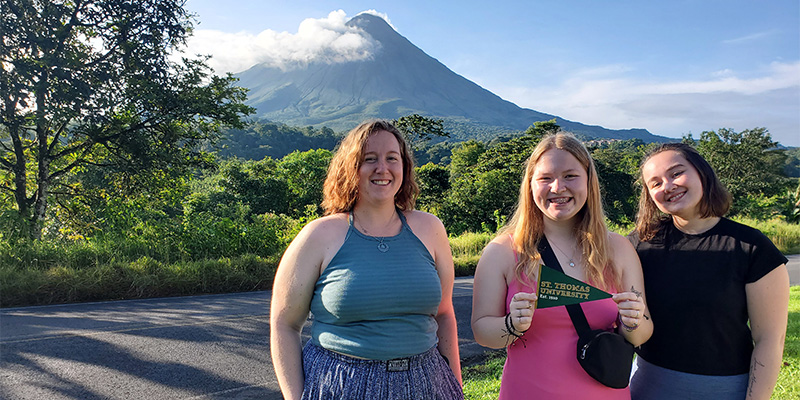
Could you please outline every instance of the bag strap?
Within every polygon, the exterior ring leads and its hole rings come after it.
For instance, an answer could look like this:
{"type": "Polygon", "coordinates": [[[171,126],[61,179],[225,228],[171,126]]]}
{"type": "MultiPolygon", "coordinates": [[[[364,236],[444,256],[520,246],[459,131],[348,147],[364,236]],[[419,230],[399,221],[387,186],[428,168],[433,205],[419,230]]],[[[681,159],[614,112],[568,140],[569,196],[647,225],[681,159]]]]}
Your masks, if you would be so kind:
{"type": "MultiPolygon", "coordinates": [[[[565,306],[576,330],[579,336],[590,332],[591,330],[580,303],[565,306]]],[[[549,267],[563,273],[564,272],[553,250],[545,236],[543,236],[539,243],[538,249],[542,257],[545,267],[549,267]]]]}

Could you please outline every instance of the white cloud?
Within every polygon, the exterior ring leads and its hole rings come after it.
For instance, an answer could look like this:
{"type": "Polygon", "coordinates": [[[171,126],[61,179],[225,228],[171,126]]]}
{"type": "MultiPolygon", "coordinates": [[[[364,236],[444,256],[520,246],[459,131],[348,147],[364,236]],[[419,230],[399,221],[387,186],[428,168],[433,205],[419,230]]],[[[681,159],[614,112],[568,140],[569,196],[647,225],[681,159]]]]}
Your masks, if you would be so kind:
{"type": "Polygon", "coordinates": [[[775,30],[771,30],[769,31],[759,32],[749,35],[733,39],[723,40],[722,43],[727,44],[735,45],[740,44],[751,42],[763,39],[773,35],[778,31],[775,30]]]}
{"type": "Polygon", "coordinates": [[[786,145],[800,146],[800,61],[792,63],[771,63],[757,77],[749,79],[737,78],[735,71],[725,70],[720,73],[712,73],[708,80],[663,82],[627,78],[628,73],[615,73],[616,69],[624,72],[626,68],[595,68],[590,71],[609,71],[608,77],[595,74],[578,73],[559,83],[545,87],[515,87],[495,89],[497,94],[523,107],[560,116],[566,119],[615,129],[644,128],[655,134],[674,137],[693,132],[696,138],[703,130],[714,130],[724,127],[738,131],[758,127],[767,127],[775,139],[786,145]]]}
{"type": "MultiPolygon", "coordinates": [[[[316,19],[310,18],[302,21],[296,34],[266,30],[256,35],[247,32],[229,33],[219,31],[198,29],[188,41],[185,53],[191,55],[199,54],[212,56],[208,63],[217,73],[240,72],[258,64],[265,63],[271,66],[285,69],[315,61],[332,63],[368,59],[373,55],[379,44],[358,28],[349,27],[345,25],[348,19],[343,9],[330,13],[326,18],[316,19]]],[[[375,14],[378,12],[366,11],[375,14]]]]}
{"type": "Polygon", "coordinates": [[[378,11],[374,9],[369,9],[371,10],[366,10],[359,13],[356,15],[367,14],[377,16],[383,19],[396,31],[398,31],[397,30],[391,22],[390,19],[387,14],[379,12],[378,11]]]}

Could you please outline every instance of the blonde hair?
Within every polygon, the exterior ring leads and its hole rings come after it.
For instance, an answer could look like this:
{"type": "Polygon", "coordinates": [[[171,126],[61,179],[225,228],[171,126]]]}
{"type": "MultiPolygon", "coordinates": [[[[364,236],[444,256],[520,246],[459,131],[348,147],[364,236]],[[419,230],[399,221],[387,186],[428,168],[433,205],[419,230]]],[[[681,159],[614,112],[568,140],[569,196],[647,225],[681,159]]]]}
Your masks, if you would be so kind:
{"type": "Polygon", "coordinates": [[[526,162],[525,173],[521,184],[518,204],[510,221],[498,234],[511,234],[513,238],[512,246],[521,254],[520,260],[514,269],[518,280],[525,274],[531,280],[536,279],[534,272],[542,259],[537,247],[544,236],[544,215],[535,203],[532,192],[532,180],[538,161],[545,152],[552,149],[558,149],[566,151],[573,155],[587,171],[588,194],[585,205],[574,217],[580,219],[575,226],[575,234],[578,239],[578,248],[587,267],[587,277],[590,282],[604,289],[620,288],[620,278],[613,267],[608,236],[608,230],[605,224],[597,173],[592,159],[588,151],[573,134],[565,132],[560,132],[543,137],[526,162]]]}
{"type": "Polygon", "coordinates": [[[379,131],[387,131],[393,134],[397,140],[400,148],[403,170],[403,180],[399,189],[395,196],[395,206],[402,210],[409,210],[414,208],[419,189],[416,183],[413,158],[411,151],[400,131],[390,122],[382,120],[369,120],[361,124],[349,132],[342,141],[331,161],[323,188],[323,197],[322,206],[325,215],[351,211],[358,200],[359,170],[362,164],[367,142],[370,136],[379,131]]]}

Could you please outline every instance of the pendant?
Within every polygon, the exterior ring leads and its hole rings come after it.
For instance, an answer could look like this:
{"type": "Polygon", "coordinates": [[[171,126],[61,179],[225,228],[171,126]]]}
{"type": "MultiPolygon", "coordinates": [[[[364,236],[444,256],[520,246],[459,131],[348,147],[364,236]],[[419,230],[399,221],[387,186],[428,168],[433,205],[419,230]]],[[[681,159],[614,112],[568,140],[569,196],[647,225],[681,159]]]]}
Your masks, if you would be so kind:
{"type": "Polygon", "coordinates": [[[387,252],[389,249],[389,245],[381,240],[377,247],[378,250],[383,253],[387,252]]]}
{"type": "Polygon", "coordinates": [[[569,262],[569,266],[571,267],[575,267],[575,263],[571,260],[569,262]]]}

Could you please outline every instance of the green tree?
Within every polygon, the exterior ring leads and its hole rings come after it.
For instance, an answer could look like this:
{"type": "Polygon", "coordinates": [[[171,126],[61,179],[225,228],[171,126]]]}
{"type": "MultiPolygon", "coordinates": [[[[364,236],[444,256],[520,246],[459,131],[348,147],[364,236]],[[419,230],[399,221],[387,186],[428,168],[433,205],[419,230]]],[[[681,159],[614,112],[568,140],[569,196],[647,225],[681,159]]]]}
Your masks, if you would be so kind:
{"type": "Polygon", "coordinates": [[[450,179],[451,185],[478,163],[479,158],[486,150],[486,145],[482,142],[475,140],[469,140],[465,142],[462,142],[459,146],[452,149],[450,167],[450,179]]]}
{"type": "Polygon", "coordinates": [[[415,150],[418,148],[421,143],[429,141],[435,137],[449,137],[450,133],[445,131],[443,125],[443,120],[422,116],[418,114],[411,114],[392,121],[393,125],[404,134],[410,146],[415,150]]]}
{"type": "Polygon", "coordinates": [[[795,147],[786,150],[787,159],[785,163],[784,170],[784,174],[789,177],[800,178],[800,148],[795,147]]]}
{"type": "Polygon", "coordinates": [[[449,178],[449,172],[447,168],[433,163],[428,163],[415,169],[420,191],[417,201],[417,207],[422,210],[438,214],[443,199],[445,198],[450,187],[449,178]]]}
{"type": "Polygon", "coordinates": [[[236,78],[213,76],[203,59],[172,61],[171,55],[183,46],[192,29],[192,20],[184,7],[185,0],[3,0],[0,4],[0,114],[0,192],[13,198],[17,211],[28,223],[27,235],[39,239],[52,197],[70,197],[72,191],[66,177],[77,168],[86,165],[116,165],[128,170],[168,168],[178,169],[208,162],[201,147],[216,137],[221,124],[241,126],[240,116],[253,111],[242,103],[246,98],[245,90],[232,86],[236,78]]]}
{"type": "Polygon", "coordinates": [[[785,193],[790,188],[788,179],[783,174],[787,154],[778,148],[765,128],[750,129],[739,132],[724,128],[717,131],[706,131],[702,133],[700,139],[696,141],[690,135],[684,138],[685,142],[693,144],[715,170],[720,180],[727,188],[733,197],[734,202],[731,214],[746,213],[754,201],[760,196],[769,197],[785,193]]]}
{"type": "MultiPolygon", "coordinates": [[[[73,190],[70,194],[69,201],[60,202],[48,218],[50,228],[57,229],[60,234],[70,237],[89,237],[97,235],[118,234],[132,236],[141,234],[141,228],[147,226],[169,226],[180,225],[174,221],[183,214],[183,202],[189,191],[190,176],[171,169],[151,169],[133,173],[108,167],[88,166],[84,168],[78,168],[69,181],[73,190]]],[[[57,195],[56,200],[64,198],[57,195]]]]}
{"type": "Polygon", "coordinates": [[[293,217],[299,217],[304,214],[307,206],[319,206],[322,201],[322,191],[327,172],[333,153],[324,149],[316,149],[303,152],[295,151],[282,158],[278,165],[278,170],[287,184],[289,192],[289,209],[293,217]]]}
{"type": "Polygon", "coordinates": [[[288,213],[288,205],[289,189],[287,184],[278,171],[278,162],[268,157],[258,161],[232,162],[226,163],[222,171],[224,178],[220,183],[225,194],[232,195],[234,199],[249,207],[252,214],[257,215],[267,213],[284,214],[288,213]]]}
{"type": "Polygon", "coordinates": [[[639,172],[639,165],[644,154],[653,145],[645,145],[639,138],[623,141],[601,142],[590,142],[586,144],[590,151],[596,166],[601,190],[601,195],[606,215],[610,221],[619,224],[626,224],[634,221],[638,198],[639,189],[636,183],[639,172]]]}
{"type": "Polygon", "coordinates": [[[484,147],[478,142],[470,143],[453,151],[451,167],[451,189],[442,207],[441,217],[448,229],[455,233],[466,231],[496,230],[498,222],[511,214],[519,196],[519,187],[524,171],[525,162],[541,137],[526,135],[504,142],[499,142],[484,151],[479,151],[484,147]],[[452,176],[457,170],[458,176],[452,176]]]}
{"type": "Polygon", "coordinates": [[[263,120],[249,122],[243,129],[223,129],[221,133],[220,147],[218,153],[222,158],[235,157],[246,159],[259,160],[268,156],[274,159],[279,159],[295,151],[305,151],[315,149],[324,149],[333,150],[341,138],[330,129],[326,127],[318,129],[311,127],[300,128],[263,120]]]}
{"type": "Polygon", "coordinates": [[[487,148],[482,142],[471,140],[453,149],[450,168],[450,180],[451,188],[441,208],[440,217],[452,234],[467,231],[496,230],[502,222],[511,214],[518,199],[520,183],[523,176],[525,163],[543,136],[556,132],[560,129],[555,120],[536,122],[521,135],[510,140],[497,142],[487,148]]]}
{"type": "Polygon", "coordinates": [[[556,122],[555,118],[548,121],[538,121],[533,123],[524,133],[524,135],[536,137],[540,139],[548,134],[555,134],[560,130],[560,126],[556,122]]]}

